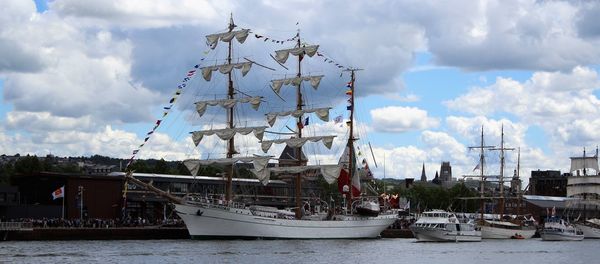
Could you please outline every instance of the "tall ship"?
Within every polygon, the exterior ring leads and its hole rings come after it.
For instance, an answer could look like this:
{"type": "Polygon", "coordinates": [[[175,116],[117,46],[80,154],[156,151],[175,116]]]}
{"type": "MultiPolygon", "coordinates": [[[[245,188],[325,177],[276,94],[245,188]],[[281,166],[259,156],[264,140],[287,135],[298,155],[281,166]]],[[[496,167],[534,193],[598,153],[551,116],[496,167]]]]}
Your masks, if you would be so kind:
{"type": "Polygon", "coordinates": [[[227,47],[224,63],[199,68],[205,81],[217,83],[206,93],[215,95],[216,90],[225,91],[226,97],[194,102],[197,112],[201,117],[209,106],[222,106],[226,112],[224,118],[214,115],[210,117],[218,124],[204,125],[210,129],[190,132],[195,145],[199,146],[205,136],[217,135],[219,139],[226,141],[226,152],[224,157],[185,160],[184,164],[195,176],[203,166],[216,165],[224,167],[225,190],[222,196],[188,195],[174,203],[176,212],[185,223],[193,239],[215,238],[322,239],[343,238],[375,238],[397,219],[397,212],[380,207],[357,197],[350,189],[351,185],[349,181],[344,186],[344,208],[337,208],[321,199],[318,205],[312,207],[302,199],[302,182],[309,175],[324,177],[328,184],[333,184],[342,174],[353,180],[357,172],[354,148],[354,94],[356,78],[355,69],[344,69],[350,74],[349,91],[349,118],[348,122],[349,134],[344,153],[337,164],[310,164],[303,152],[303,146],[308,143],[314,144],[320,142],[327,148],[331,148],[335,135],[309,135],[303,130],[311,113],[323,121],[329,121],[329,106],[310,108],[303,93],[309,86],[316,90],[325,75],[308,75],[303,72],[303,64],[318,51],[319,45],[302,43],[299,30],[295,38],[295,46],[287,49],[277,50],[272,58],[285,69],[289,57],[295,57],[294,66],[297,72],[290,77],[271,80],[269,91],[278,95],[283,86],[295,88],[295,105],[282,111],[265,113],[264,125],[249,127],[238,111],[240,104],[250,104],[256,111],[265,99],[260,95],[253,95],[240,89],[241,83],[236,83],[234,72],[239,69],[244,77],[255,64],[266,67],[246,58],[241,63],[233,58],[235,42],[243,44],[250,33],[250,29],[239,29],[231,18],[226,31],[206,36],[208,46],[213,50],[223,41],[227,47]],[[278,175],[293,178],[295,207],[289,209],[255,205],[246,205],[240,202],[232,190],[232,178],[236,176],[236,165],[245,164],[259,181],[267,185],[271,176],[278,175]],[[253,149],[260,149],[267,154],[272,145],[284,144],[290,162],[270,163],[277,158],[273,155],[254,153],[250,150],[241,150],[241,144],[236,144],[237,135],[247,135],[252,133],[256,138],[253,149]],[[283,116],[296,125],[285,133],[268,131],[283,116]],[[225,75],[224,82],[220,76],[211,76],[215,70],[225,75]],[[280,138],[267,139],[267,135],[280,138]]]}
{"type": "MultiPolygon", "coordinates": [[[[476,147],[470,147],[480,149],[480,159],[477,167],[480,171],[480,215],[478,225],[481,229],[481,234],[483,239],[509,239],[513,238],[524,239],[532,238],[535,234],[536,230],[535,226],[524,220],[527,218],[518,215],[514,218],[504,214],[505,195],[504,184],[504,173],[505,157],[504,152],[507,150],[515,150],[504,146],[504,131],[502,126],[501,131],[501,145],[497,148],[493,146],[485,146],[484,141],[483,126],[481,133],[481,145],[476,147]],[[484,150],[487,149],[500,151],[500,172],[498,176],[499,193],[499,197],[490,197],[498,201],[498,219],[485,219],[484,214],[485,186],[486,178],[496,176],[488,176],[484,175],[484,167],[485,161],[484,150]]],[[[519,159],[520,161],[520,152],[519,159]]]]}
{"type": "Polygon", "coordinates": [[[568,177],[567,188],[567,197],[571,198],[568,202],[568,206],[571,210],[579,212],[573,224],[583,232],[586,239],[600,239],[600,219],[592,217],[594,215],[597,217],[598,206],[600,205],[600,180],[600,171],[598,165],[598,148],[596,148],[596,155],[586,155],[585,147],[583,151],[583,156],[571,157],[571,164],[570,173],[572,175],[568,177]]]}

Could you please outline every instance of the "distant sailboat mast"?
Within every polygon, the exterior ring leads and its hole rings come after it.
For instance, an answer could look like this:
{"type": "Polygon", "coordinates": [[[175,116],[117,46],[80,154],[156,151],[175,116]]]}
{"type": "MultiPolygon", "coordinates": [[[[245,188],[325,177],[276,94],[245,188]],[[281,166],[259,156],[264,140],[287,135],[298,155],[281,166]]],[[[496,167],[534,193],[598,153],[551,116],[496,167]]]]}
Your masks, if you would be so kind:
{"type": "Polygon", "coordinates": [[[500,194],[499,201],[499,209],[500,219],[504,218],[503,217],[504,211],[504,178],[505,156],[505,151],[508,150],[514,150],[514,148],[506,148],[504,144],[504,137],[503,126],[502,124],[501,131],[501,144],[500,148],[494,148],[491,150],[499,150],[500,152],[500,172],[498,181],[499,181],[499,189],[500,194]]]}
{"type": "Polygon", "coordinates": [[[478,166],[475,168],[479,167],[480,171],[480,217],[483,222],[484,219],[484,191],[485,185],[484,166],[485,162],[484,153],[485,149],[490,149],[494,147],[495,146],[485,146],[484,143],[484,134],[483,125],[481,128],[481,133],[480,146],[477,146],[469,147],[469,149],[479,149],[480,151],[480,157],[478,166]]]}

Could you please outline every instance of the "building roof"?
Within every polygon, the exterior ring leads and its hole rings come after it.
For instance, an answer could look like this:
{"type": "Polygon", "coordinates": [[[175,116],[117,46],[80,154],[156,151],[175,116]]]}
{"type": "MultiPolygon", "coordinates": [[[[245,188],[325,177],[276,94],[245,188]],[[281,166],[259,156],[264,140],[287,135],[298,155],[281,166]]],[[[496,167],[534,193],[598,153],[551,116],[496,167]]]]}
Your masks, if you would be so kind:
{"type": "Polygon", "coordinates": [[[579,200],[575,198],[553,196],[527,195],[523,195],[523,198],[528,202],[537,206],[541,208],[553,208],[551,207],[560,208],[564,208],[568,207],[568,202],[570,201],[579,200]]]}

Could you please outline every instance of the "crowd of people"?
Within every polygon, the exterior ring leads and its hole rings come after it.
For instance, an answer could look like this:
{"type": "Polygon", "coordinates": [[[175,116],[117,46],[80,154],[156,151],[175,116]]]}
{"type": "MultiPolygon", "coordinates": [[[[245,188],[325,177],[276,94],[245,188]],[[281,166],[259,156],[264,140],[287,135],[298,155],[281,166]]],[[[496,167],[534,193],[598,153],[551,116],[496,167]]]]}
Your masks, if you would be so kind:
{"type": "Polygon", "coordinates": [[[179,219],[161,219],[154,221],[150,221],[144,218],[139,217],[137,218],[129,218],[123,221],[119,219],[101,219],[97,218],[91,219],[83,219],[83,221],[79,219],[49,218],[23,218],[4,220],[1,222],[13,222],[30,223],[33,228],[108,228],[131,227],[143,227],[147,226],[164,227],[184,227],[183,221],[179,219]]]}

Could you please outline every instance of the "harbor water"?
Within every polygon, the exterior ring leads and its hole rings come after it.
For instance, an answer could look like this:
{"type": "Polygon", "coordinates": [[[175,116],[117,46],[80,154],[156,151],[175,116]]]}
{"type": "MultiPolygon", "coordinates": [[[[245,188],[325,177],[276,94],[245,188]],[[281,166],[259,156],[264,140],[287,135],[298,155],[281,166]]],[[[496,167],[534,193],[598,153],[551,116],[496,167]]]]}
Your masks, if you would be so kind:
{"type": "Polygon", "coordinates": [[[490,264],[495,263],[568,263],[572,264],[579,263],[585,264],[596,263],[600,257],[600,240],[586,240],[579,242],[546,242],[539,239],[521,240],[487,240],[471,243],[417,243],[415,239],[377,239],[373,240],[252,240],[214,241],[176,240],[133,240],[73,241],[0,241],[0,263],[339,263],[343,262],[352,263],[482,263],[490,264]]]}

